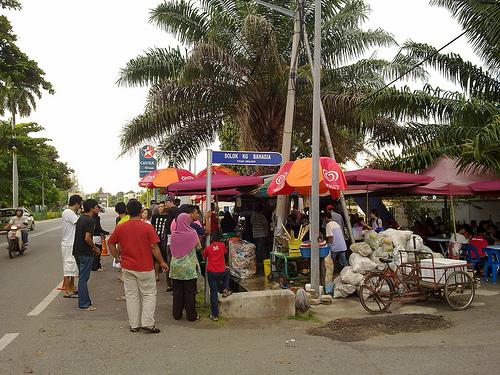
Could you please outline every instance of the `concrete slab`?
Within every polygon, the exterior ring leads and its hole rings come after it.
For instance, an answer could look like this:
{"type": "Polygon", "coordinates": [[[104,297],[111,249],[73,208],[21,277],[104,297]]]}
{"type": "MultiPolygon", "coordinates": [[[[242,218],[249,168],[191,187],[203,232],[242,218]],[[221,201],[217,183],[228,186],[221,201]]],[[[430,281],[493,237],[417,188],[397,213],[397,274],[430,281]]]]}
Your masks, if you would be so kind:
{"type": "Polygon", "coordinates": [[[295,315],[295,294],[291,291],[287,289],[285,290],[271,290],[235,293],[226,298],[220,298],[220,310],[221,316],[229,318],[275,318],[286,317],[295,315]]]}

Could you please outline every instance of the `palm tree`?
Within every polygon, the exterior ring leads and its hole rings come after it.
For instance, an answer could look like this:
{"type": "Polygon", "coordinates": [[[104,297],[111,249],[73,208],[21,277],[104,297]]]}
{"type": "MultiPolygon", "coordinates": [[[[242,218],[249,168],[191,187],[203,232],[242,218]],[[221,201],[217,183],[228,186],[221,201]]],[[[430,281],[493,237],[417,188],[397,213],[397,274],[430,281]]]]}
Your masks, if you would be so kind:
{"type": "MultiPolygon", "coordinates": [[[[150,140],[156,141],[165,156],[175,155],[178,162],[183,163],[196,155],[202,147],[211,144],[219,132],[226,126],[236,127],[238,138],[235,143],[240,149],[275,150],[280,148],[285,109],[293,22],[288,18],[247,0],[201,0],[199,5],[183,0],[169,0],[152,10],[150,21],[177,37],[187,48],[186,52],[178,48],[155,48],[130,61],[120,73],[119,84],[133,86],[151,85],[144,113],[131,120],[122,130],[121,139],[122,151],[126,152],[150,140]]],[[[398,56],[392,61],[381,60],[374,57],[362,58],[374,47],[396,45],[394,38],[382,29],[363,30],[361,26],[368,16],[369,9],[362,0],[330,0],[323,3],[323,69],[322,73],[323,99],[330,129],[340,161],[354,157],[356,152],[364,149],[366,136],[378,143],[396,131],[397,123],[388,115],[381,113],[371,104],[362,107],[356,107],[366,96],[384,85],[385,81],[408,69],[409,63],[398,56]]],[[[297,104],[294,129],[295,144],[304,147],[295,147],[296,154],[303,153],[310,142],[310,124],[312,104],[312,79],[306,57],[303,50],[299,57],[297,80],[297,104]]],[[[306,27],[312,31],[312,9],[307,4],[303,10],[306,27]]],[[[275,4],[294,9],[295,0],[273,0],[275,4]]],[[[425,78],[426,74],[421,68],[412,72],[411,78],[425,78]]]]}

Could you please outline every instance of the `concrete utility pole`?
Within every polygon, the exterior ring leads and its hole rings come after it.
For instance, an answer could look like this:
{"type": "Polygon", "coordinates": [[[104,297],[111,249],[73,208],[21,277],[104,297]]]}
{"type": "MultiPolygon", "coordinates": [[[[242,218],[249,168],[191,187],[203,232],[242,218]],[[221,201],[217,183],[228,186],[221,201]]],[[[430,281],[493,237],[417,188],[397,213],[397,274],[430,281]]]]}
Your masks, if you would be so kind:
{"type": "MultiPolygon", "coordinates": [[[[332,159],[336,161],[332,142],[323,105],[320,99],[321,123],[321,127],[323,131],[325,138],[329,154],[332,159]]],[[[351,244],[355,243],[354,237],[350,220],[350,218],[345,199],[343,192],[341,190],[340,195],[340,199],[343,212],[344,215],[349,237],[351,244]]],[[[303,29],[304,42],[312,75],[314,76],[314,65],[310,48],[308,34],[306,28],[303,29]]]]}
{"type": "MultiPolygon", "coordinates": [[[[298,0],[298,6],[293,14],[294,20],[294,31],[292,43],[292,47],[290,65],[290,71],[288,83],[288,90],[283,135],[282,148],[281,152],[283,157],[283,164],[290,161],[293,124],[295,108],[296,84],[296,77],[301,29],[300,9],[304,0],[298,0]]],[[[285,219],[288,213],[288,206],[287,208],[288,197],[284,195],[278,195],[277,199],[276,214],[276,223],[275,234],[282,230],[282,224],[285,224],[285,219]]]]}
{"type": "Polygon", "coordinates": [[[320,131],[320,119],[321,87],[320,83],[321,67],[321,0],[315,0],[315,24],[314,55],[314,72],[313,77],[314,81],[313,92],[313,110],[312,133],[312,167],[311,198],[310,217],[311,233],[310,237],[311,243],[311,287],[319,293],[319,245],[317,240],[319,236],[319,183],[320,131]]]}
{"type": "MultiPolygon", "coordinates": [[[[14,146],[12,149],[12,157],[13,155],[12,162],[12,204],[13,208],[17,208],[19,204],[18,199],[18,187],[19,183],[18,178],[17,155],[17,148],[14,146]]],[[[15,131],[16,123],[15,110],[11,110],[12,116],[12,128],[13,132],[15,131]]]]}

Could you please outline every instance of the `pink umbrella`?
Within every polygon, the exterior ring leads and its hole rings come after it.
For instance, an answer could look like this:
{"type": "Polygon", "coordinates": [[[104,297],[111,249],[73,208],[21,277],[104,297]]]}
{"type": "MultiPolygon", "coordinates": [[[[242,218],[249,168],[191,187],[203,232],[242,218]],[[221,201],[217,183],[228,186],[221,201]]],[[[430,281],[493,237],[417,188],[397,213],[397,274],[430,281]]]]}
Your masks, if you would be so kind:
{"type": "Polygon", "coordinates": [[[499,193],[500,191],[500,178],[499,180],[495,180],[489,181],[479,182],[471,184],[470,187],[473,191],[479,193],[483,192],[488,193],[499,193]]]}
{"type": "Polygon", "coordinates": [[[383,170],[368,168],[364,168],[357,170],[344,172],[347,182],[349,186],[356,185],[362,185],[373,184],[373,189],[375,188],[375,184],[387,184],[383,187],[387,187],[390,184],[427,184],[434,180],[434,177],[428,176],[387,170],[383,170]]]}
{"type": "MultiPolygon", "coordinates": [[[[219,174],[216,174],[212,176],[211,184],[214,191],[221,190],[235,189],[245,187],[259,185],[263,184],[263,178],[259,176],[231,176],[219,174]]],[[[186,192],[197,192],[206,190],[206,177],[201,177],[188,181],[175,183],[168,186],[168,191],[177,193],[186,192]]]]}

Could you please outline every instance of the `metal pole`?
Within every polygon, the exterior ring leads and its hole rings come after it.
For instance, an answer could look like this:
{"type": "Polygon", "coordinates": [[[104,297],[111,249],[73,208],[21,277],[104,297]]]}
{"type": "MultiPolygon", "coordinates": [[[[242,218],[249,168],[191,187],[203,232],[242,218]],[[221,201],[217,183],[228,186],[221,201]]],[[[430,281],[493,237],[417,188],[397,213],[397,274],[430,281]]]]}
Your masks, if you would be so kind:
{"type": "Polygon", "coordinates": [[[451,214],[451,216],[453,233],[456,233],[456,228],[455,213],[453,197],[454,196],[450,195],[451,214]]]}
{"type": "MultiPolygon", "coordinates": [[[[12,150],[12,194],[13,208],[17,208],[19,206],[18,197],[18,188],[19,182],[18,177],[17,154],[17,148],[14,146],[12,150]]],[[[16,125],[15,110],[11,110],[12,116],[12,130],[14,134],[16,125]]]]}
{"type": "MultiPolygon", "coordinates": [[[[207,158],[206,181],[206,211],[204,212],[209,212],[211,208],[211,197],[212,191],[211,187],[212,173],[211,166],[212,168],[212,150],[207,148],[207,158]]],[[[205,266],[204,289],[204,305],[207,306],[209,299],[209,294],[207,282],[207,274],[208,258],[205,262],[205,266]]],[[[206,246],[210,246],[210,239],[211,235],[209,233],[206,237],[206,246]]],[[[210,215],[206,222],[207,228],[211,228],[210,215]]]]}
{"type": "Polygon", "coordinates": [[[45,206],[45,202],[44,189],[44,174],[42,173],[41,189],[42,199],[42,210],[45,206]]]}
{"type": "Polygon", "coordinates": [[[320,83],[321,67],[321,0],[315,0],[315,28],[314,51],[314,70],[313,81],[314,85],[313,96],[313,110],[312,133],[312,170],[311,193],[310,218],[311,228],[311,287],[319,293],[319,283],[320,279],[319,270],[320,265],[318,237],[319,237],[319,163],[320,151],[319,147],[320,139],[320,104],[321,100],[320,93],[321,87],[320,83]]]}
{"type": "MultiPolygon", "coordinates": [[[[332,159],[336,160],[334,151],[324,109],[325,108],[320,100],[321,122],[321,127],[323,131],[325,138],[329,154],[332,159]]],[[[340,200],[342,208],[349,237],[351,244],[355,243],[352,227],[348,210],[344,194],[341,190],[340,195],[340,200]]],[[[304,26],[303,30],[304,42],[305,46],[311,71],[314,77],[314,65],[311,52],[309,43],[308,34],[306,29],[304,26]]]]}
{"type": "MultiPolygon", "coordinates": [[[[292,43],[292,47],[290,65],[290,71],[288,83],[288,88],[283,135],[282,148],[281,152],[283,156],[283,164],[290,160],[292,135],[295,107],[295,96],[296,92],[295,88],[296,82],[296,76],[300,38],[301,25],[300,24],[300,13],[299,8],[301,7],[303,0],[298,0],[298,7],[295,11],[294,18],[294,31],[292,43]]],[[[276,227],[274,233],[276,235],[280,231],[288,213],[288,206],[287,208],[288,197],[284,195],[278,195],[276,209],[276,227]]]]}

